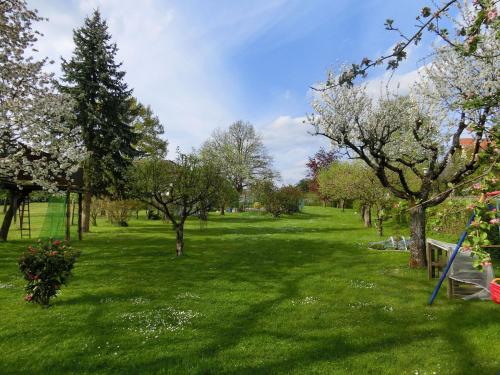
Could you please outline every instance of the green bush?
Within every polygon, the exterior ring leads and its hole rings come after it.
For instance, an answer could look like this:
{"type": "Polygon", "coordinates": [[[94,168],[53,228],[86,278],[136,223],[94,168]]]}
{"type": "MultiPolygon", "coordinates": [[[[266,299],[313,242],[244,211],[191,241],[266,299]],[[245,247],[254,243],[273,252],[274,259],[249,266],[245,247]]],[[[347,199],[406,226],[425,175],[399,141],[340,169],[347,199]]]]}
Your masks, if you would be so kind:
{"type": "Polygon", "coordinates": [[[104,202],[104,207],[107,213],[108,221],[112,224],[119,226],[126,227],[128,226],[128,222],[131,216],[132,212],[137,210],[140,205],[137,201],[131,200],[108,200],[104,202]]]}
{"type": "Polygon", "coordinates": [[[290,186],[285,186],[281,188],[277,191],[279,204],[280,204],[284,213],[288,214],[292,214],[300,211],[301,200],[303,199],[303,193],[299,188],[289,185],[290,186]]]}
{"type": "Polygon", "coordinates": [[[25,288],[27,294],[24,299],[29,302],[37,303],[43,306],[48,306],[50,298],[56,295],[61,286],[67,284],[70,277],[75,262],[80,254],[78,251],[74,251],[68,244],[57,240],[55,241],[50,240],[43,242],[39,240],[36,248],[30,245],[27,251],[22,254],[19,259],[19,268],[28,282],[25,288]]]}
{"type": "Polygon", "coordinates": [[[471,199],[461,198],[449,198],[448,200],[440,205],[428,209],[427,214],[427,230],[452,235],[458,237],[465,229],[469,218],[472,212],[470,208],[472,201],[471,199]]]}

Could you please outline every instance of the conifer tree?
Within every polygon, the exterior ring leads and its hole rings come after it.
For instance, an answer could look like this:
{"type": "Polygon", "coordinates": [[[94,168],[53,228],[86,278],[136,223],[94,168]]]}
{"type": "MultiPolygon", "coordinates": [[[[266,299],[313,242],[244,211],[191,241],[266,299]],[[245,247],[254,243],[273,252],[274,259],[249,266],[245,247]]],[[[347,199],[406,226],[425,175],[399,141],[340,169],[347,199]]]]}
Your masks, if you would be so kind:
{"type": "Polygon", "coordinates": [[[75,48],[70,61],[62,60],[64,90],[72,95],[76,103],[76,124],[82,127],[83,140],[89,154],[84,166],[85,178],[85,199],[83,231],[89,231],[91,196],[107,195],[120,196],[124,189],[124,173],[137,153],[133,146],[137,141],[137,135],[133,130],[132,124],[133,116],[130,110],[131,92],[124,80],[125,72],[121,70],[121,63],[115,62],[117,47],[112,41],[106,22],[101,16],[99,10],[95,10],[92,15],[86,18],[82,27],[74,31],[75,48]]]}

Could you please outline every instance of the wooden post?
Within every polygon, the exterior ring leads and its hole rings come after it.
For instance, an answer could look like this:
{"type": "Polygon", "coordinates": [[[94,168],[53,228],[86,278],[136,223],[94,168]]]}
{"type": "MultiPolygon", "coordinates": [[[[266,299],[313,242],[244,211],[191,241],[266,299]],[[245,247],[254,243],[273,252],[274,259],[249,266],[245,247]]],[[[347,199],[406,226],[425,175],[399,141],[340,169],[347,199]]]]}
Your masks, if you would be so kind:
{"type": "MultiPolygon", "coordinates": [[[[447,281],[447,297],[450,299],[454,297],[454,294],[453,281],[448,274],[447,281]]],[[[451,255],[449,251],[446,252],[446,256],[445,258],[447,264],[451,255]]]]}
{"type": "Polygon", "coordinates": [[[72,205],[71,222],[72,227],[74,225],[74,221],[75,207],[75,199],[73,199],[75,198],[71,199],[72,205]]]}
{"type": "Polygon", "coordinates": [[[71,220],[71,211],[70,196],[70,192],[69,187],[66,193],[66,218],[65,239],[66,241],[70,241],[71,220]]]}
{"type": "Polygon", "coordinates": [[[82,222],[82,214],[83,210],[82,207],[83,207],[82,203],[83,199],[83,195],[82,192],[79,192],[78,195],[78,240],[82,240],[82,227],[83,223],[82,222]]]}
{"type": "Polygon", "coordinates": [[[432,246],[427,240],[426,247],[427,267],[428,275],[428,279],[431,280],[434,276],[433,267],[432,250],[432,246]]]}

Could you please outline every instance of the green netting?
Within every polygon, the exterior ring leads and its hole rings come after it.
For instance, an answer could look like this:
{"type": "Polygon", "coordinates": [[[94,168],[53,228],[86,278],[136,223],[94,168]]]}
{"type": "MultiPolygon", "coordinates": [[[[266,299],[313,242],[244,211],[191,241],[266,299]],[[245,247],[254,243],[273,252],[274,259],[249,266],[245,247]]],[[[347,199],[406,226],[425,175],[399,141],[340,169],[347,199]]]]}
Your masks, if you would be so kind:
{"type": "Polygon", "coordinates": [[[63,196],[54,196],[49,198],[46,212],[45,217],[40,233],[39,238],[55,238],[60,239],[64,238],[65,234],[65,224],[66,202],[66,198],[63,196]]]}

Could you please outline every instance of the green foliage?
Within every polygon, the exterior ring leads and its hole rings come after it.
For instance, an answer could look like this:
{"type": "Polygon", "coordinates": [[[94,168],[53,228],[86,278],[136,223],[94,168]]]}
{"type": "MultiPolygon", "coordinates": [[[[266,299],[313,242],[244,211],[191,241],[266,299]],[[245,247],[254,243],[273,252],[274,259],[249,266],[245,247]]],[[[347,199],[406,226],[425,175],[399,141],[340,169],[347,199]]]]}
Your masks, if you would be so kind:
{"type": "Polygon", "coordinates": [[[293,214],[299,212],[301,204],[303,200],[303,194],[301,190],[294,186],[290,185],[277,188],[272,181],[265,180],[267,181],[262,181],[254,185],[253,189],[258,202],[260,202],[265,208],[267,212],[277,218],[283,214],[293,214]]]}
{"type": "Polygon", "coordinates": [[[25,278],[28,282],[25,288],[27,294],[25,298],[26,301],[35,303],[48,307],[50,298],[56,296],[57,292],[61,286],[67,284],[70,277],[74,265],[80,253],[72,249],[69,244],[58,241],[49,240],[46,242],[39,241],[36,247],[30,245],[27,251],[22,254],[18,260],[19,268],[25,278]]]}
{"type": "Polygon", "coordinates": [[[401,226],[405,226],[409,223],[410,219],[409,210],[409,206],[408,201],[404,200],[400,200],[400,201],[394,203],[392,209],[392,210],[394,221],[397,225],[401,226]]]}
{"type": "Polygon", "coordinates": [[[125,72],[121,71],[121,63],[114,62],[118,50],[116,44],[112,42],[106,22],[102,19],[99,11],[95,10],[92,15],[86,18],[82,27],[74,31],[74,37],[75,49],[72,57],[69,61],[63,60],[62,66],[64,83],[63,90],[68,93],[74,98],[76,115],[75,124],[81,125],[83,142],[89,154],[85,166],[86,188],[96,195],[107,193],[120,196],[125,189],[124,175],[132,160],[138,154],[133,145],[137,143],[139,135],[135,133],[131,124],[133,117],[131,110],[131,92],[124,80],[125,72]]]}
{"type": "Polygon", "coordinates": [[[140,153],[142,157],[157,157],[161,159],[165,158],[167,154],[167,150],[168,142],[160,137],[164,134],[164,128],[159,119],[153,112],[150,106],[146,106],[138,102],[136,98],[132,98],[130,102],[131,112],[134,117],[133,124],[134,132],[139,135],[137,143],[135,145],[135,149],[140,153]]]}
{"type": "Polygon", "coordinates": [[[220,202],[221,194],[224,190],[222,184],[223,180],[219,167],[209,159],[203,159],[195,154],[179,154],[175,162],[153,158],[147,158],[136,162],[130,172],[130,195],[163,213],[164,217],[170,221],[177,234],[177,256],[183,255],[184,237],[183,229],[186,219],[193,215],[203,215],[213,206],[220,202]]]}
{"type": "Polygon", "coordinates": [[[324,201],[321,200],[319,195],[318,194],[313,192],[309,192],[304,194],[304,202],[306,206],[322,206],[324,205],[324,201]]]}
{"type": "MultiPolygon", "coordinates": [[[[371,168],[360,162],[343,162],[335,162],[329,167],[320,171],[318,175],[319,190],[321,194],[330,200],[340,202],[340,206],[344,209],[347,203],[351,204],[353,200],[359,201],[360,205],[370,212],[372,206],[376,211],[376,225],[379,235],[383,235],[383,223],[388,219],[394,199],[387,189],[383,187],[379,180],[371,168]]],[[[363,217],[366,223],[367,219],[363,217]]]]}
{"type": "Polygon", "coordinates": [[[279,200],[283,209],[283,212],[287,214],[292,214],[296,213],[300,211],[300,206],[303,199],[303,192],[298,188],[291,185],[281,187],[278,191],[279,200]]]}
{"type": "Polygon", "coordinates": [[[107,216],[110,223],[114,225],[122,226],[126,227],[131,216],[133,211],[135,211],[143,207],[142,203],[135,200],[127,200],[122,199],[118,200],[104,200],[102,208],[106,211],[107,216]]]}
{"type": "Polygon", "coordinates": [[[465,248],[469,248],[478,258],[474,265],[481,270],[483,264],[491,261],[491,256],[488,247],[492,245],[500,245],[500,214],[495,206],[488,201],[488,196],[497,197],[500,195],[499,191],[500,187],[500,179],[495,176],[483,179],[483,181],[474,185],[475,189],[482,193],[482,199],[478,202],[470,207],[474,210],[475,217],[468,230],[467,240],[463,243],[465,248]]]}
{"type": "Polygon", "coordinates": [[[320,170],[317,176],[320,194],[331,201],[338,201],[358,198],[359,194],[357,194],[354,188],[356,185],[356,181],[353,166],[351,163],[345,162],[335,162],[328,167],[328,168],[320,170]]]}
{"type": "Polygon", "coordinates": [[[466,208],[472,203],[472,200],[458,197],[459,198],[450,198],[444,203],[435,207],[429,208],[427,212],[427,229],[432,231],[454,236],[457,237],[464,231],[468,220],[472,212],[472,210],[466,208]]]}
{"type": "Polygon", "coordinates": [[[303,178],[305,179],[301,179],[296,185],[296,187],[300,189],[303,193],[308,193],[310,190],[310,185],[312,182],[312,180],[308,178],[303,178]]]}

